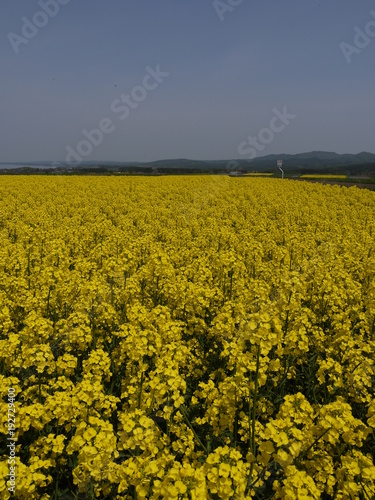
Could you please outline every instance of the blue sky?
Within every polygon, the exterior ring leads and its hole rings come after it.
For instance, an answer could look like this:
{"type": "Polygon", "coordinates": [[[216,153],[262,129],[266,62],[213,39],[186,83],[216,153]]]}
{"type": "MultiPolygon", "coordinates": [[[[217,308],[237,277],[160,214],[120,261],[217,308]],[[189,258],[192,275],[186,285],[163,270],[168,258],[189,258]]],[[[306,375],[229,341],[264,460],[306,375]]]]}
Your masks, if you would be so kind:
{"type": "Polygon", "coordinates": [[[374,97],[375,53],[375,24],[375,4],[369,0],[358,2],[346,0],[225,0],[216,3],[210,0],[62,0],[54,17],[36,15],[48,0],[3,0],[0,22],[0,162],[23,162],[41,160],[61,161],[66,159],[68,148],[75,151],[81,141],[88,141],[83,132],[98,129],[106,118],[106,133],[93,137],[91,150],[84,160],[147,161],[169,158],[216,159],[242,158],[237,148],[250,136],[256,137],[261,130],[268,127],[276,109],[295,115],[288,125],[273,135],[258,154],[293,153],[320,150],[342,153],[374,152],[375,101],[374,97]],[[21,39],[25,18],[32,23],[47,23],[31,38],[21,39]],[[140,89],[150,68],[155,72],[158,67],[165,76],[153,81],[153,90],[140,89]],[[137,102],[132,98],[121,121],[117,104],[122,96],[140,96],[137,102]],[[354,41],[356,27],[365,32],[366,25],[371,35],[367,41],[354,41]],[[343,41],[357,50],[346,58],[340,46],[343,41]],[[226,8],[220,17],[219,8],[226,8]]]}

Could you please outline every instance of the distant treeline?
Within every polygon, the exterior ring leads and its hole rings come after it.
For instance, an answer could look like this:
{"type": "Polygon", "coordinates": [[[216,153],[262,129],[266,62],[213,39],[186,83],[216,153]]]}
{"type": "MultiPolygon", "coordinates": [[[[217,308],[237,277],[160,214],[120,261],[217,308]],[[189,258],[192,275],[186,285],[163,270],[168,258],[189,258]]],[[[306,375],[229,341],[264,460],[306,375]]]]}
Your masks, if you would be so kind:
{"type": "MultiPolygon", "coordinates": [[[[122,174],[133,175],[217,175],[228,174],[230,170],[223,166],[223,162],[219,162],[217,166],[212,163],[209,167],[205,166],[199,167],[169,167],[123,166],[88,166],[45,168],[24,167],[9,169],[0,169],[0,175],[120,175],[122,174]]],[[[375,163],[370,163],[351,165],[311,165],[307,166],[301,165],[289,165],[286,161],[283,167],[286,177],[296,176],[306,174],[319,174],[346,175],[349,177],[364,177],[375,178],[375,163]]],[[[279,177],[280,173],[274,165],[254,165],[248,166],[241,165],[231,169],[242,173],[255,172],[274,172],[275,176],[279,177]]]]}

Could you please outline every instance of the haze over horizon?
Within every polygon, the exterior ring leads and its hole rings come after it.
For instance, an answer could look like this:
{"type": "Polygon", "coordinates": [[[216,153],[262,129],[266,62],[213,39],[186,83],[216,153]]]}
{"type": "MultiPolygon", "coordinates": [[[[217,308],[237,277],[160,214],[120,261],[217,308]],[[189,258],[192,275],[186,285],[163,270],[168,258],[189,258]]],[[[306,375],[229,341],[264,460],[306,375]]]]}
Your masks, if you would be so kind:
{"type": "MultiPolygon", "coordinates": [[[[166,157],[164,158],[158,158],[147,160],[143,162],[138,160],[128,160],[125,158],[121,160],[116,160],[106,159],[102,160],[90,159],[83,159],[82,164],[89,163],[107,164],[126,163],[143,164],[150,163],[178,161],[186,161],[219,162],[237,160],[248,160],[248,158],[235,157],[231,158],[210,158],[202,160],[201,158],[176,158],[166,157]]],[[[363,151],[356,153],[340,153],[324,151],[308,151],[292,154],[286,152],[278,153],[260,154],[251,161],[256,162],[257,159],[262,160],[274,156],[278,158],[281,158],[285,156],[298,157],[299,155],[312,156],[315,154],[319,157],[323,155],[338,155],[339,157],[348,155],[349,156],[357,156],[362,154],[371,155],[375,157],[375,153],[370,151],[363,151]]],[[[28,165],[26,164],[44,166],[44,164],[49,163],[57,167],[66,162],[64,160],[60,161],[45,159],[40,160],[15,162],[4,162],[0,161],[0,164],[4,169],[4,165],[28,165]]]]}
{"type": "Polygon", "coordinates": [[[338,0],[332,0],[329,5],[317,0],[286,0],[281,4],[275,0],[250,3],[238,0],[173,1],[129,0],[125,3],[94,0],[20,0],[16,2],[4,2],[0,24],[0,62],[2,70],[2,98],[0,128],[0,162],[66,161],[68,154],[74,161],[154,161],[169,158],[187,158],[195,160],[248,159],[274,154],[294,154],[312,151],[331,151],[350,154],[374,151],[373,138],[375,103],[373,97],[375,38],[375,8],[371,0],[364,0],[359,4],[343,4],[338,0]]]}

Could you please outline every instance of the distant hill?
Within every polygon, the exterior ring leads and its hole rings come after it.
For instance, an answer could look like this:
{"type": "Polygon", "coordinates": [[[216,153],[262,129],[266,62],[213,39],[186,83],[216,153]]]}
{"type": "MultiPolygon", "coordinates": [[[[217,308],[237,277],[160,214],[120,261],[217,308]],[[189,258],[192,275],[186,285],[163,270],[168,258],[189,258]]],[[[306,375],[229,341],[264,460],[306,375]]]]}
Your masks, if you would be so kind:
{"type": "Polygon", "coordinates": [[[364,152],[357,154],[339,154],[332,152],[313,151],[313,152],[304,153],[292,155],[285,154],[275,155],[269,155],[257,158],[251,161],[252,165],[258,164],[261,165],[274,165],[277,159],[281,159],[285,162],[285,166],[301,166],[302,168],[313,167],[319,167],[346,166],[350,166],[375,163],[375,154],[364,152]]]}
{"type": "Polygon", "coordinates": [[[216,172],[233,170],[254,171],[262,172],[267,171],[277,171],[276,162],[279,158],[283,160],[283,167],[286,173],[312,173],[324,171],[328,173],[344,173],[351,176],[356,175],[361,176],[366,175],[375,176],[375,153],[363,152],[356,154],[338,154],[334,152],[314,151],[294,155],[286,154],[273,154],[259,157],[252,160],[243,159],[223,160],[215,160],[167,159],[148,162],[124,162],[102,161],[84,161],[78,167],[64,162],[51,162],[45,161],[25,163],[0,163],[0,171],[18,169],[30,171],[30,169],[55,170],[92,171],[106,171],[111,172],[116,171],[182,173],[216,172]]]}

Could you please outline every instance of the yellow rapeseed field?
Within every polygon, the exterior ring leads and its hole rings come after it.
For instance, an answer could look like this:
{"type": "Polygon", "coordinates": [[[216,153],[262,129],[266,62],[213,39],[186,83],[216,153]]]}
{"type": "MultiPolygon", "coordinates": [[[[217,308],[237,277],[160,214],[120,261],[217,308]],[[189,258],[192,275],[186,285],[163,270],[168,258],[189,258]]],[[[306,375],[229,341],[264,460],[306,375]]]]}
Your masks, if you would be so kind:
{"type": "Polygon", "coordinates": [[[335,180],[339,180],[346,179],[347,177],[347,175],[340,175],[322,174],[303,174],[305,175],[301,175],[300,178],[305,179],[323,179],[331,180],[329,179],[335,180]]]}
{"type": "Polygon", "coordinates": [[[0,498],[37,499],[81,498],[176,499],[375,499],[374,433],[375,419],[375,193],[365,190],[266,178],[230,178],[226,176],[170,177],[114,177],[2,176],[0,180],[0,359],[1,419],[0,498]],[[8,424],[9,388],[15,389],[15,494],[9,492],[8,424]]]}

